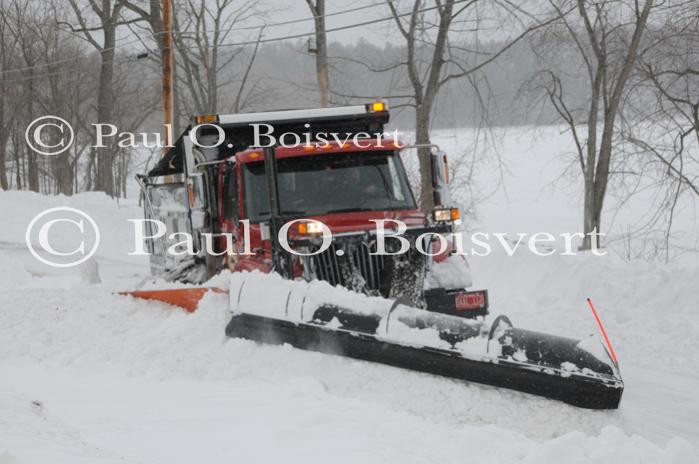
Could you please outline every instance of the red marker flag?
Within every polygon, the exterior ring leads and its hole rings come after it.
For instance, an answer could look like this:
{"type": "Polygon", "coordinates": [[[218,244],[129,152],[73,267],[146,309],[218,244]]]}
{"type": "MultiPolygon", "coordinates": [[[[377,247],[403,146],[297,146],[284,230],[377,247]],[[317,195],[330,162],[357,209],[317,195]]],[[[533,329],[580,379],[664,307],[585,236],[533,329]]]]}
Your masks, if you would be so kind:
{"type": "Polygon", "coordinates": [[[587,302],[597,322],[606,343],[609,349],[612,358],[614,362],[616,367],[618,367],[618,361],[616,355],[609,339],[603,325],[593,304],[590,298],[587,298],[587,302]]]}

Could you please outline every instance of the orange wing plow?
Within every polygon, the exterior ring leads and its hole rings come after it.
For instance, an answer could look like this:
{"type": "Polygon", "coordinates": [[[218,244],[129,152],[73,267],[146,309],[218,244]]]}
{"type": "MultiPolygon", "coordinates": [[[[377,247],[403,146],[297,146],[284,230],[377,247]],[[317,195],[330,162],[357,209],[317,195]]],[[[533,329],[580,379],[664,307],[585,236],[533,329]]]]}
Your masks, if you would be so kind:
{"type": "Polygon", "coordinates": [[[142,299],[159,301],[182,308],[188,312],[194,312],[197,308],[199,302],[207,292],[211,291],[217,293],[228,293],[227,289],[215,287],[197,287],[195,288],[185,288],[158,290],[146,290],[122,292],[118,292],[119,295],[131,296],[142,299]]]}

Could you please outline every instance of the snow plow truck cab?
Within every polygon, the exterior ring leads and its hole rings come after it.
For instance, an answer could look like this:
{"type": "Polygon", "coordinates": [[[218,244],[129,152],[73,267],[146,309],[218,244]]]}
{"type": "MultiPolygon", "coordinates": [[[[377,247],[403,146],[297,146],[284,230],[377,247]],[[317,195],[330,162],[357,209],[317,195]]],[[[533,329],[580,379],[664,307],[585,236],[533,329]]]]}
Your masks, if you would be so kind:
{"type": "MultiPolygon", "coordinates": [[[[164,223],[168,233],[147,243],[153,274],[171,280],[201,283],[225,268],[235,271],[287,272],[289,277],[322,280],[365,294],[407,300],[416,306],[474,317],[487,315],[487,291],[469,292],[464,288],[472,284],[465,258],[453,255],[449,268],[457,268],[458,288],[440,288],[438,272],[427,278],[428,271],[449,258],[450,249],[436,254],[433,233],[447,235],[460,218],[448,195],[446,155],[435,148],[432,153],[435,211],[428,217],[418,207],[401,158],[404,147],[396,138],[383,137],[384,125],[390,116],[383,101],[366,105],[234,115],[198,116],[164,158],[145,176],[137,177],[144,193],[146,218],[164,223]],[[403,223],[406,229],[403,235],[413,243],[411,251],[390,257],[377,255],[376,220],[390,232],[403,223]],[[269,137],[260,137],[273,127],[275,133],[296,141],[295,146],[251,147],[256,141],[269,142],[269,137]],[[185,232],[192,235],[194,255],[168,252],[182,237],[173,232],[185,232]],[[300,254],[289,254],[275,244],[280,227],[293,220],[286,234],[289,246],[300,254]],[[333,237],[331,245],[319,253],[322,244],[321,224],[333,237]],[[270,180],[266,173],[270,160],[274,171],[272,199],[269,194],[270,180]],[[282,254],[286,254],[288,269],[281,267],[282,254]],[[426,254],[414,249],[418,239],[426,254]],[[434,287],[423,289],[425,279],[434,287]]],[[[398,243],[386,236],[386,251],[393,254],[398,243]]],[[[152,223],[146,235],[157,235],[152,223]]]]}

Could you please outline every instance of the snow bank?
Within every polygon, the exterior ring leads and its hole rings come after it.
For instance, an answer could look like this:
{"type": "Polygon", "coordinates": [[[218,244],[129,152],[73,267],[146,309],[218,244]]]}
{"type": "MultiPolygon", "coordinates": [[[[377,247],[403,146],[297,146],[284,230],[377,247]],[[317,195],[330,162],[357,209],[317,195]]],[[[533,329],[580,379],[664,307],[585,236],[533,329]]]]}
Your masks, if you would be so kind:
{"type": "Polygon", "coordinates": [[[3,277],[0,280],[0,290],[14,290],[25,287],[31,284],[32,280],[32,276],[23,266],[18,260],[0,255],[0,275],[3,277]]]}
{"type": "MultiPolygon", "coordinates": [[[[113,200],[103,193],[89,192],[68,196],[61,195],[49,196],[31,192],[7,191],[0,190],[0,209],[3,221],[0,230],[0,243],[25,245],[25,234],[32,219],[47,209],[57,207],[72,207],[87,213],[98,224],[102,238],[96,256],[133,264],[145,265],[148,261],[142,257],[128,256],[134,249],[134,227],[127,219],[143,219],[143,213],[136,200],[130,199],[113,200]]],[[[70,244],[75,231],[70,228],[63,233],[53,234],[54,230],[61,232],[60,226],[52,230],[51,240],[57,242],[56,247],[59,248],[62,243],[70,244]]]]}
{"type": "Polygon", "coordinates": [[[25,423],[24,434],[0,425],[0,441],[20,461],[53,449],[49,446],[33,448],[22,445],[26,433],[38,435],[38,443],[45,443],[52,426],[58,428],[63,445],[93,459],[156,462],[187,462],[197,456],[208,462],[225,462],[234,455],[242,462],[284,459],[288,462],[355,462],[360,459],[370,462],[462,462],[465,455],[477,462],[558,462],[561,458],[574,462],[622,460],[626,462],[685,463],[697,461],[691,445],[677,438],[661,446],[620,429],[626,425],[601,426],[615,421],[615,415],[574,409],[565,405],[520,394],[455,382],[377,365],[281,347],[259,346],[247,341],[226,339],[222,331],[227,319],[225,295],[207,294],[198,312],[191,315],[156,303],[115,296],[95,288],[72,292],[62,291],[6,292],[2,320],[3,331],[0,340],[4,378],[2,386],[19,400],[4,406],[16,423],[25,423]],[[34,422],[29,402],[40,400],[46,411],[47,423],[34,422]],[[550,427],[547,440],[539,441],[524,434],[537,427],[550,427]],[[502,414],[504,424],[482,426],[502,414]]]}
{"type": "Polygon", "coordinates": [[[638,261],[627,263],[612,255],[600,257],[591,255],[539,257],[527,252],[517,253],[511,257],[502,252],[486,257],[470,257],[470,261],[474,278],[474,288],[489,288],[491,315],[508,314],[515,325],[580,338],[590,333],[600,333],[585,300],[590,297],[597,309],[618,355],[623,375],[624,365],[631,365],[651,369],[655,374],[668,373],[695,375],[697,370],[695,356],[698,345],[696,335],[699,331],[699,292],[696,287],[699,280],[699,264],[661,264],[638,261]]]}
{"type": "MultiPolygon", "coordinates": [[[[112,295],[111,291],[136,287],[147,275],[147,265],[125,258],[131,244],[128,218],[141,216],[133,201],[120,206],[100,194],[55,199],[25,193],[0,192],[0,206],[9,219],[0,233],[0,409],[0,462],[184,462],[265,461],[460,462],[467,458],[480,462],[697,462],[695,447],[699,445],[699,381],[696,370],[699,265],[662,265],[588,256],[539,258],[526,253],[470,258],[475,288],[489,288],[493,314],[507,313],[518,326],[578,337],[597,331],[584,300],[589,295],[598,307],[619,357],[626,388],[619,411],[602,412],[581,410],[554,401],[323,354],[226,339],[223,329],[228,320],[226,295],[208,294],[197,313],[187,314],[161,304],[112,295]],[[23,246],[24,229],[33,215],[50,206],[65,204],[83,209],[105,226],[103,241],[107,247],[96,255],[103,283],[88,283],[74,275],[44,275],[23,246]],[[43,405],[38,411],[31,403],[36,400],[43,405]]],[[[218,285],[229,276],[217,277],[218,285]]]]}

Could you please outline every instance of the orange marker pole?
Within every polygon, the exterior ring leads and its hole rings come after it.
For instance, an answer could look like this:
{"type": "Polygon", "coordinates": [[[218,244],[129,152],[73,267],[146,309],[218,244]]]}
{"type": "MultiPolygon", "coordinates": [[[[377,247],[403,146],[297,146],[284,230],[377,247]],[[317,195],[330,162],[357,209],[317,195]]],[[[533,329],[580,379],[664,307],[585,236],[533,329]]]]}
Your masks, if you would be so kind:
{"type": "Polygon", "coordinates": [[[603,325],[593,304],[590,298],[587,298],[587,302],[598,324],[602,334],[609,349],[614,362],[618,368],[618,361],[616,355],[609,339],[603,325]]]}

